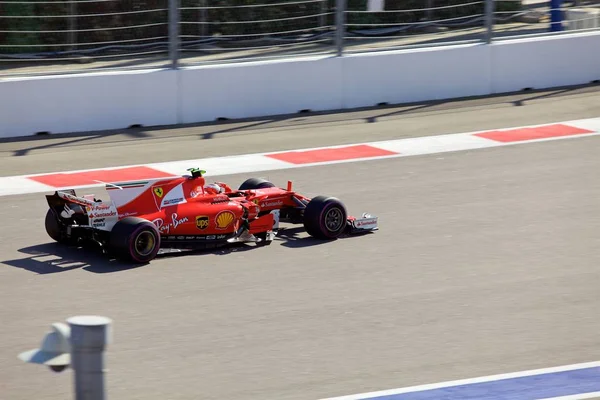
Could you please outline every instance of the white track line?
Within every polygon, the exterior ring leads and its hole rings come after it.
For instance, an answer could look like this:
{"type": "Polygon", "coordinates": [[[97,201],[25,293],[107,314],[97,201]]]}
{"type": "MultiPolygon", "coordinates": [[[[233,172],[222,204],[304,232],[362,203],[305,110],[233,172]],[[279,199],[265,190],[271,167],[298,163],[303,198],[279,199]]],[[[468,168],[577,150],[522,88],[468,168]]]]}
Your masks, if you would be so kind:
{"type": "MultiPolygon", "coordinates": [[[[544,374],[569,371],[589,368],[600,367],[600,361],[581,363],[554,367],[523,371],[501,374],[458,380],[429,384],[379,391],[348,395],[337,397],[326,398],[320,400],[359,400],[377,397],[395,395],[457,386],[461,385],[481,383],[539,375],[544,374]]],[[[584,398],[582,397],[572,397],[575,399],[584,398]]],[[[567,396],[565,399],[572,398],[567,396]]],[[[563,399],[559,397],[554,399],[563,399]]]]}
{"type": "MultiPolygon", "coordinates": [[[[156,163],[126,165],[115,167],[53,172],[57,173],[73,173],[136,167],[148,167],[172,175],[176,176],[186,173],[187,168],[198,167],[207,170],[206,176],[215,176],[308,167],[324,165],[403,157],[488,148],[551,141],[573,139],[600,135],[600,118],[585,119],[499,129],[494,131],[501,131],[561,124],[592,130],[594,133],[546,138],[515,142],[500,142],[479,137],[474,134],[490,131],[476,131],[464,133],[429,136],[372,142],[309,148],[230,156],[156,163]],[[366,145],[397,153],[390,155],[301,164],[296,164],[278,160],[267,156],[284,152],[342,148],[355,145],[366,145]]],[[[38,176],[47,175],[48,173],[33,174],[7,177],[0,177],[0,196],[49,192],[54,192],[54,188],[34,181],[27,178],[38,176]]],[[[69,188],[78,189],[98,187],[102,184],[89,184],[78,186],[69,186],[69,188]]]]}

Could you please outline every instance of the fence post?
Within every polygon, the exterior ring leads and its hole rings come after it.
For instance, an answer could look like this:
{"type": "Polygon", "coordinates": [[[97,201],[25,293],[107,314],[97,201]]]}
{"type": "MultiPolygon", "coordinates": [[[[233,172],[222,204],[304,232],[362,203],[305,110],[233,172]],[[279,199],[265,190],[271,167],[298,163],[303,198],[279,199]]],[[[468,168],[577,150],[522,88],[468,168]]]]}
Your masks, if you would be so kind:
{"type": "Polygon", "coordinates": [[[68,31],[69,29],[68,39],[70,50],[76,50],[78,46],[75,46],[77,39],[77,17],[74,16],[77,15],[77,5],[75,1],[72,1],[69,6],[69,12],[70,16],[68,22],[68,31]]]}
{"type": "Polygon", "coordinates": [[[171,68],[178,68],[179,56],[179,19],[179,0],[169,0],[169,25],[168,23],[169,31],[169,57],[171,64],[171,68]]]}
{"type": "Polygon", "coordinates": [[[336,16],[335,20],[336,30],[335,44],[336,48],[337,56],[342,56],[344,48],[345,24],[345,12],[346,0],[336,0],[336,16]]]}
{"type": "Polygon", "coordinates": [[[485,12],[484,10],[485,16],[485,42],[489,44],[493,41],[494,16],[495,8],[494,0],[485,0],[485,12]]]}
{"type": "Polygon", "coordinates": [[[75,374],[75,400],[106,400],[104,380],[104,349],[112,340],[112,322],[109,318],[98,316],[77,316],[67,319],[71,332],[70,336],[71,346],[71,364],[75,374]]]}
{"type": "Polygon", "coordinates": [[[199,0],[200,13],[200,22],[199,33],[202,41],[203,40],[208,36],[208,25],[205,23],[208,22],[208,12],[206,8],[207,6],[207,0],[199,0]]]}
{"type": "Polygon", "coordinates": [[[563,31],[562,20],[562,0],[550,0],[550,16],[551,18],[550,31],[553,32],[563,31]]]}

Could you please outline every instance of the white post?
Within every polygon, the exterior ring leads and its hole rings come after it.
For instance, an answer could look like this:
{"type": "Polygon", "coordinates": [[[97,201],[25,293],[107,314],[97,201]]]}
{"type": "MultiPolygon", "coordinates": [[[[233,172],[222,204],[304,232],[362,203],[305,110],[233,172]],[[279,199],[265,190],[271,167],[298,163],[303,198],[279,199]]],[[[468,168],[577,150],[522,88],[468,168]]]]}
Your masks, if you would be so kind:
{"type": "Polygon", "coordinates": [[[68,319],[67,322],[71,329],[71,365],[75,374],[75,400],[106,400],[104,380],[104,350],[107,344],[112,343],[112,320],[108,318],[99,316],[76,316],[68,319]]]}

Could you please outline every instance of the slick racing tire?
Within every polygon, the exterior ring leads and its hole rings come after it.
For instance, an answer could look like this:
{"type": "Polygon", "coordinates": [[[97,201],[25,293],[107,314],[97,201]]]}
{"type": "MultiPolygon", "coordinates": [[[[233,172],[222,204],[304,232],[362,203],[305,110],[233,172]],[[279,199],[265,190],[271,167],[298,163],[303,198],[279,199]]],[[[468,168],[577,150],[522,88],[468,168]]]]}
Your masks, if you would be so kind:
{"type": "Polygon", "coordinates": [[[311,199],[304,211],[304,226],[308,234],[316,238],[321,239],[329,240],[338,238],[346,229],[347,221],[347,212],[343,203],[338,199],[334,197],[318,196],[311,199]]]}
{"type": "Polygon", "coordinates": [[[249,178],[240,185],[239,190],[244,190],[261,189],[274,187],[276,186],[272,183],[264,179],[260,178],[249,178]]]}
{"type": "Polygon", "coordinates": [[[59,243],[65,245],[70,245],[74,242],[68,238],[65,234],[57,217],[52,211],[53,210],[48,209],[45,218],[45,227],[46,231],[50,238],[59,243]]]}
{"type": "Polygon", "coordinates": [[[140,218],[127,217],[121,220],[114,226],[110,234],[109,247],[112,253],[119,259],[126,261],[137,263],[146,263],[155,258],[160,248],[161,239],[160,234],[156,226],[147,220],[140,218]]]}

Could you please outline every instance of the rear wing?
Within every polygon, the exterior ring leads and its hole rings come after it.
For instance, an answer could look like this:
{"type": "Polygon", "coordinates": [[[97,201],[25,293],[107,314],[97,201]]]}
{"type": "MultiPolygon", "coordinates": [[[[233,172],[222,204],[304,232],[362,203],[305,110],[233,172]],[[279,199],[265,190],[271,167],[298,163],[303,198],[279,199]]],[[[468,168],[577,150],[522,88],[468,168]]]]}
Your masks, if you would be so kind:
{"type": "Polygon", "coordinates": [[[84,197],[77,196],[73,189],[55,191],[54,195],[47,195],[46,197],[49,207],[54,211],[57,216],[67,220],[77,215],[84,218],[76,218],[77,222],[81,225],[103,230],[110,230],[114,225],[118,221],[119,217],[116,205],[111,201],[102,201],[95,199],[93,194],[82,196],[84,197]]]}
{"type": "Polygon", "coordinates": [[[71,203],[80,205],[84,207],[87,206],[91,206],[97,204],[93,194],[82,197],[77,196],[74,189],[68,189],[64,190],[58,190],[52,195],[46,195],[47,202],[50,207],[62,206],[67,203],[71,203]]]}

